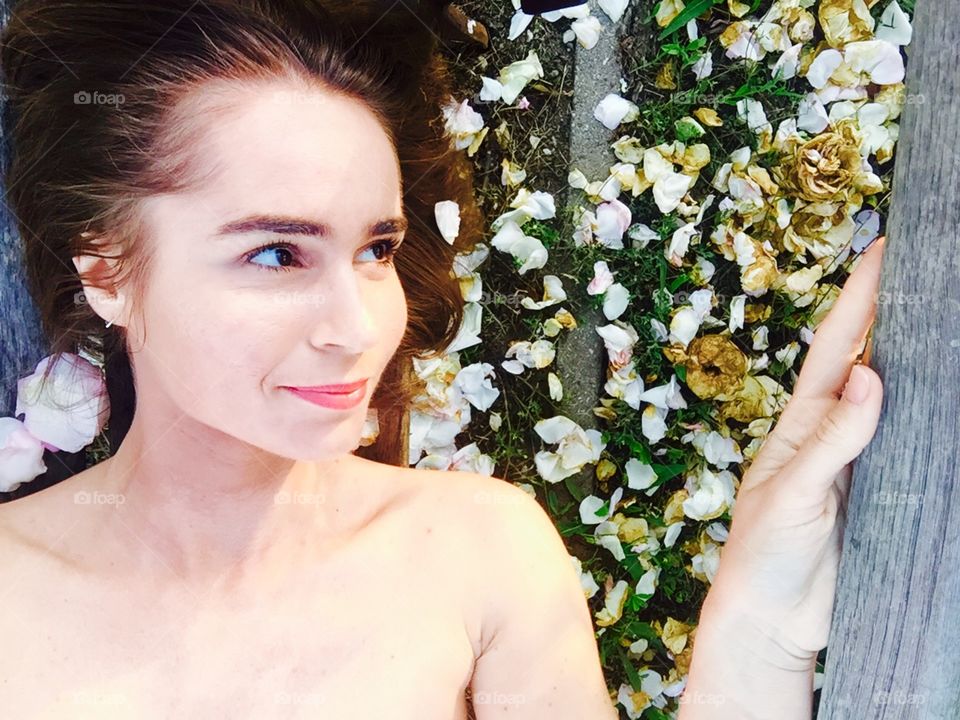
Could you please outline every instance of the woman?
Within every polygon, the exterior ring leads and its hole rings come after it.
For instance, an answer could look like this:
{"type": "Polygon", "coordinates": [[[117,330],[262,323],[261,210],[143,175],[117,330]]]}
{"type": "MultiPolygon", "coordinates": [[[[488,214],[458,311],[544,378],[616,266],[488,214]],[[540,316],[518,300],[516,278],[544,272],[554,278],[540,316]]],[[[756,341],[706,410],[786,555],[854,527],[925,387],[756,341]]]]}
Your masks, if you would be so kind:
{"type": "MultiPolygon", "coordinates": [[[[356,452],[367,408],[399,409],[416,389],[402,372],[412,356],[445,347],[459,326],[460,290],[447,272],[454,255],[477,238],[478,219],[438,121],[448,85],[438,60],[403,66],[404,51],[386,56],[387,39],[303,0],[168,0],[155,6],[125,1],[20,0],[0,39],[3,79],[15,118],[8,199],[24,240],[31,287],[55,351],[76,351],[101,338],[111,370],[130,362],[137,409],[114,456],[59,484],[0,507],[0,637],[9,651],[0,656],[0,705],[11,718],[71,717],[464,718],[472,708],[478,718],[615,718],[599,663],[591,616],[561,539],[539,504],[509,483],[479,475],[410,469],[386,430],[372,458],[356,452]],[[448,246],[430,221],[434,202],[454,198],[466,211],[458,242],[448,246]]],[[[879,406],[879,382],[859,409],[834,399],[855,352],[837,345],[841,322],[866,330],[878,258],[873,252],[818,333],[794,401],[750,473],[758,479],[737,518],[700,635],[690,687],[710,691],[713,668],[729,661],[728,634],[745,627],[759,640],[743,652],[808,653],[820,642],[833,555],[819,563],[818,549],[835,548],[837,533],[810,535],[834,523],[817,520],[782,529],[790,494],[771,490],[801,470],[811,488],[804,509],[841,498],[824,489],[865,444],[879,406]],[[792,593],[760,593],[784,580],[820,579],[818,601],[797,617],[792,593]],[[737,538],[746,548],[760,539],[781,557],[735,551],[737,538]],[[815,630],[810,644],[791,645],[815,630]]],[[[790,691],[800,704],[811,691],[800,681],[790,691]]]]}

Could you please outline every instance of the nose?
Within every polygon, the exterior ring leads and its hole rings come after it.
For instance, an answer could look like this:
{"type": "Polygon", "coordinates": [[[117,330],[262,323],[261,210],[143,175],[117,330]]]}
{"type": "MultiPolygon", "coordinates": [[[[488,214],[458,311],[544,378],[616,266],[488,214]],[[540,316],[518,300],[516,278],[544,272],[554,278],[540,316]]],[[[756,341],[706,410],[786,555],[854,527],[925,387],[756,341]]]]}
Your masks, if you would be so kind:
{"type": "Polygon", "coordinates": [[[353,354],[360,354],[374,346],[378,336],[375,314],[372,309],[376,307],[375,290],[351,268],[327,276],[319,292],[324,299],[313,315],[309,339],[310,344],[317,349],[328,349],[332,347],[339,347],[353,354]]]}

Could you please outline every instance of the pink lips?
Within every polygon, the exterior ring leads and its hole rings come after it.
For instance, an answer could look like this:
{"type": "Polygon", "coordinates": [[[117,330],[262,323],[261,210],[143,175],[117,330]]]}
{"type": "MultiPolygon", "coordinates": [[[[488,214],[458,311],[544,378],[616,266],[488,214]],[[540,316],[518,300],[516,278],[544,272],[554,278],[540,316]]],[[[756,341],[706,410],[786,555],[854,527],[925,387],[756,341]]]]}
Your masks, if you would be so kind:
{"type": "Polygon", "coordinates": [[[356,383],[310,387],[293,387],[283,386],[286,390],[314,404],[335,409],[348,409],[356,406],[361,403],[366,393],[367,379],[356,383]]]}

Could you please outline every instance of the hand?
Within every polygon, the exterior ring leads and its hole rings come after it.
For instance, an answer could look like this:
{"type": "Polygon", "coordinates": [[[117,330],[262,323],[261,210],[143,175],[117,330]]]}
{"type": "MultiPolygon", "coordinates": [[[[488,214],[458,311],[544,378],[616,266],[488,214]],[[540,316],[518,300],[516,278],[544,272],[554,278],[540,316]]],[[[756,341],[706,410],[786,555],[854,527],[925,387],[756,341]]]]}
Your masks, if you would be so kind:
{"type": "Polygon", "coordinates": [[[799,669],[812,666],[818,652],[826,646],[830,628],[853,461],[872,439],[879,419],[883,387],[878,375],[863,364],[854,364],[875,316],[884,238],[880,239],[861,257],[832,308],[815,333],[792,396],[742,480],[735,503],[729,536],[722,550],[720,567],[704,606],[730,610],[741,620],[756,625],[751,629],[770,638],[783,652],[783,662],[799,669]]]}

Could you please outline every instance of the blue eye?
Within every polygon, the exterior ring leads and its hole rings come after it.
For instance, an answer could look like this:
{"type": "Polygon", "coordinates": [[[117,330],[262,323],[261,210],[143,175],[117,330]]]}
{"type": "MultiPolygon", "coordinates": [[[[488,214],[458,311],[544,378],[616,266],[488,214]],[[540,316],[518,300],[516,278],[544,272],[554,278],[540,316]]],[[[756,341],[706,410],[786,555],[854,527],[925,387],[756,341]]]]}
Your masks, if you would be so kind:
{"type": "MultiPolygon", "coordinates": [[[[299,252],[297,246],[289,243],[271,243],[260,247],[252,251],[245,256],[245,261],[262,269],[277,272],[289,272],[295,268],[304,266],[299,259],[299,252]],[[261,257],[268,259],[266,263],[253,261],[261,257]]],[[[375,257],[375,265],[391,266],[401,244],[397,239],[390,238],[376,242],[363,251],[370,252],[380,248],[379,257],[375,257]]]]}
{"type": "Polygon", "coordinates": [[[399,249],[401,242],[393,238],[389,238],[377,242],[365,250],[365,252],[370,251],[376,248],[383,248],[380,258],[377,258],[377,263],[382,265],[389,266],[393,264],[393,261],[399,249]]]}
{"type": "Polygon", "coordinates": [[[262,268],[274,271],[289,271],[291,268],[289,264],[295,260],[294,246],[283,243],[264,246],[247,255],[246,259],[249,263],[255,258],[263,256],[271,260],[269,264],[252,263],[262,268]]]}

